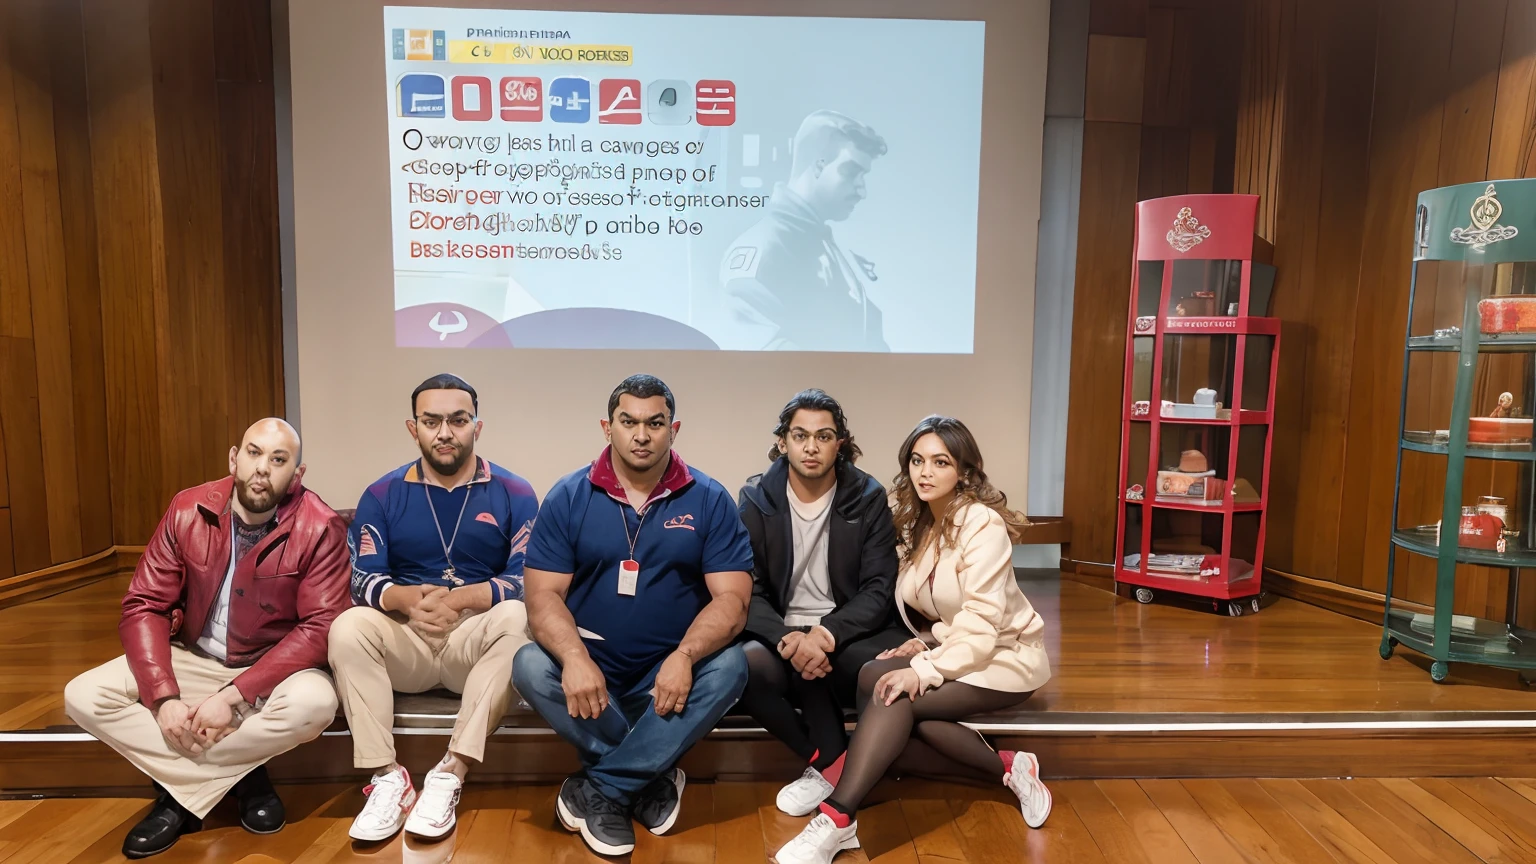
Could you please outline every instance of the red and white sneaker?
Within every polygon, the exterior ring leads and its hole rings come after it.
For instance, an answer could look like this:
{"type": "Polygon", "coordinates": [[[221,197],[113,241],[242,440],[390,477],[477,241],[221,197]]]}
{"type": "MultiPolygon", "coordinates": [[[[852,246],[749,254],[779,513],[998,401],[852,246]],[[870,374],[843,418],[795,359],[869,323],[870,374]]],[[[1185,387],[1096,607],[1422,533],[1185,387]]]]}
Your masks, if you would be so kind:
{"type": "Polygon", "coordinates": [[[363,809],[355,819],[349,831],[349,836],[353,839],[366,842],[375,842],[389,839],[400,830],[417,799],[408,771],[403,766],[385,774],[376,776],[364,790],[367,800],[363,809]]]}
{"type": "Polygon", "coordinates": [[[1023,817],[1029,827],[1040,828],[1048,818],[1052,805],[1051,793],[1039,778],[1039,762],[1034,754],[1018,750],[1014,755],[1012,768],[1004,777],[1005,785],[1018,796],[1023,817]]]}

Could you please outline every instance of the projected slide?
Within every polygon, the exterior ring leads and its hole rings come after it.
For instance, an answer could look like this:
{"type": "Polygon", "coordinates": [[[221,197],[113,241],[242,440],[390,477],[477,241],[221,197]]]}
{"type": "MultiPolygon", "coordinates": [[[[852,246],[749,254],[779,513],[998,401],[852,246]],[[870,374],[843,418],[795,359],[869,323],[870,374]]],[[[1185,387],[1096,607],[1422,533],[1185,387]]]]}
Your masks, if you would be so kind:
{"type": "Polygon", "coordinates": [[[577,348],[940,353],[973,352],[984,24],[968,21],[703,16],[386,7],[384,21],[397,346],[432,348],[577,348]]]}

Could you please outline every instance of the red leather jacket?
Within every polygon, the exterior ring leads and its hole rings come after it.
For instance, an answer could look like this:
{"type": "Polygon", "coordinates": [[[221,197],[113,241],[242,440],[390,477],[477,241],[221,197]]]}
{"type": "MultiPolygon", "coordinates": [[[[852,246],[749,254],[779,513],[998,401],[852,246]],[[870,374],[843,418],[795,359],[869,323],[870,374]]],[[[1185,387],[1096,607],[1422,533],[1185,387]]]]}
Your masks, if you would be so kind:
{"type": "MultiPolygon", "coordinates": [[[[247,668],[232,681],[249,704],[269,695],[280,682],[299,670],[326,666],[328,631],[335,617],[349,606],[349,557],[342,518],[297,479],[277,509],[277,526],[240,560],[232,576],[226,666],[247,668]]],[[[123,602],[119,633],[143,704],[152,708],[160,700],[181,695],[170,660],[172,639],[190,647],[200,636],[217,600],[231,558],[232,476],[178,492],[145,549],[123,602]]]]}

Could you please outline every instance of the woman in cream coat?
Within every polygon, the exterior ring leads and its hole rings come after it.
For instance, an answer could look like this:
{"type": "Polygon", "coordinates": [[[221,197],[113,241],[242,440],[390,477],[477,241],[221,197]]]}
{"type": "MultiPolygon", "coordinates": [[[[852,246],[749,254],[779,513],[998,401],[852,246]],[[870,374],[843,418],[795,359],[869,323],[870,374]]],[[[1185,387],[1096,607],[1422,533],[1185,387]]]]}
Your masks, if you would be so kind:
{"type": "Polygon", "coordinates": [[[856,810],[877,781],[896,760],[945,763],[949,773],[984,782],[1001,782],[1018,795],[1026,823],[1037,828],[1048,818],[1051,801],[1034,754],[992,750],[978,734],[957,722],[969,716],[1019,705],[1050,678],[1049,662],[1043,644],[1044,624],[1016,583],[1012,566],[1012,543],[1027,522],[1007,507],[1006,497],[988,482],[974,437],[960,420],[934,416],[920,422],[900,449],[902,472],[895,480],[892,501],[901,562],[896,589],[897,605],[914,638],[863,667],[859,680],[860,717],[837,785],[805,830],[774,855],[778,864],[828,864],[839,850],[858,848],[856,810]],[[931,631],[912,626],[931,621],[931,631]]]}

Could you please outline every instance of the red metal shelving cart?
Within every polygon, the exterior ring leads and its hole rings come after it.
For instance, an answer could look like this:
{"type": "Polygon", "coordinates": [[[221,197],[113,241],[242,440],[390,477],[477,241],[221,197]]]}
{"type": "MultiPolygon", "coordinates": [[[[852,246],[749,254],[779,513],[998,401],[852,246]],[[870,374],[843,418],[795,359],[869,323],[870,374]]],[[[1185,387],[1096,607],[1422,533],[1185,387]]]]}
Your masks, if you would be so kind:
{"type": "Polygon", "coordinates": [[[1280,321],[1267,315],[1274,279],[1270,245],[1255,235],[1258,196],[1197,194],[1142,201],[1137,205],[1134,262],[1127,335],[1118,494],[1116,584],[1134,587],[1136,600],[1148,604],[1159,590],[1202,598],[1235,616],[1259,610],[1280,321]]]}

